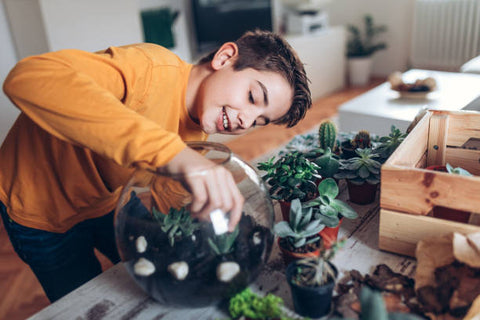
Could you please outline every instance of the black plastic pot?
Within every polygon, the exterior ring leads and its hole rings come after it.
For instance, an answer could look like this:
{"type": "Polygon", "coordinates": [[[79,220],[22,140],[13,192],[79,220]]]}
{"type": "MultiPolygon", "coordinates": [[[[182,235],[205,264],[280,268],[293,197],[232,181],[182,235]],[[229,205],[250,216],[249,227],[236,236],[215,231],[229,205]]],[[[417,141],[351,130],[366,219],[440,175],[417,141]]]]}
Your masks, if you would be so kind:
{"type": "MultiPolygon", "coordinates": [[[[324,285],[316,287],[308,287],[300,286],[293,282],[292,279],[296,270],[297,266],[295,262],[291,262],[286,269],[286,277],[291,289],[292,298],[295,312],[304,317],[317,318],[327,315],[331,310],[333,290],[336,282],[333,280],[324,285]]],[[[337,269],[331,263],[327,262],[332,266],[335,272],[335,279],[337,275],[337,269]]]]}

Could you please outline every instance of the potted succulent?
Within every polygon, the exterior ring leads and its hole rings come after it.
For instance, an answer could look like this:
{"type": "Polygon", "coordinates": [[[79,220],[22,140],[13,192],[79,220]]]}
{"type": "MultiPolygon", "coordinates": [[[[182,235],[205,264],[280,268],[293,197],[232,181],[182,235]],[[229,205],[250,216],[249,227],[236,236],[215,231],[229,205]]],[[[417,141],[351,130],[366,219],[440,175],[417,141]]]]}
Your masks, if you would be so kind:
{"type": "Polygon", "coordinates": [[[328,149],[329,147],[332,151],[333,150],[335,149],[337,133],[337,129],[334,123],[330,120],[326,120],[321,123],[319,127],[318,132],[319,147],[324,150],[328,149]]]}
{"type": "Polygon", "coordinates": [[[267,161],[258,164],[258,169],[268,172],[261,178],[270,186],[269,193],[272,199],[279,200],[282,210],[284,220],[288,220],[290,202],[297,197],[301,202],[306,201],[316,196],[317,186],[316,181],[322,177],[317,173],[319,168],[317,164],[311,161],[301,152],[296,151],[285,154],[276,161],[274,156],[267,161]]]}
{"type": "Polygon", "coordinates": [[[330,261],[341,246],[343,245],[344,241],[334,243],[330,249],[323,250],[319,256],[315,257],[309,257],[299,260],[294,261],[287,266],[286,273],[287,281],[290,286],[295,312],[303,316],[317,318],[324,316],[330,312],[333,291],[335,284],[338,272],[335,266],[330,261]]]}
{"type": "Polygon", "coordinates": [[[375,199],[377,187],[380,182],[380,173],[381,163],[374,159],[379,156],[371,151],[373,150],[369,148],[364,149],[358,148],[356,150],[357,157],[340,161],[339,173],[335,174],[335,178],[340,179],[346,179],[350,201],[357,204],[367,204],[372,203],[375,199]]]}
{"type": "MultiPolygon", "coordinates": [[[[434,206],[432,211],[432,215],[437,218],[444,219],[457,222],[468,223],[470,219],[471,213],[463,210],[454,209],[446,207],[440,206],[434,206]]],[[[470,172],[460,167],[453,167],[448,163],[445,165],[435,165],[429,166],[425,169],[442,172],[447,172],[451,174],[456,174],[466,176],[474,176],[470,172]]]]}
{"type": "Polygon", "coordinates": [[[333,154],[331,149],[329,147],[319,156],[313,160],[319,167],[318,172],[321,175],[322,179],[333,178],[334,174],[338,172],[339,167],[340,163],[338,157],[334,154],[333,154]]]}
{"type": "Polygon", "coordinates": [[[358,148],[364,149],[368,148],[372,148],[372,144],[370,135],[369,131],[365,130],[361,130],[355,134],[354,138],[350,140],[346,140],[342,142],[340,147],[342,159],[349,159],[357,156],[355,150],[358,148]]]}
{"type": "Polygon", "coordinates": [[[384,163],[389,157],[403,141],[406,137],[408,133],[402,133],[401,130],[392,125],[390,134],[388,136],[384,136],[379,139],[380,144],[373,151],[379,155],[379,162],[384,163]]]}
{"type": "Polygon", "coordinates": [[[347,47],[347,51],[349,75],[350,84],[363,86],[367,84],[370,78],[372,59],[373,54],[377,51],[387,48],[386,42],[374,42],[375,38],[380,34],[386,31],[387,27],[383,25],[378,26],[374,25],[373,19],[371,15],[365,15],[364,18],[365,31],[362,33],[359,28],[353,25],[348,25],[349,37],[347,47]]]}
{"type": "Polygon", "coordinates": [[[309,256],[317,256],[320,254],[321,240],[319,233],[325,226],[320,221],[314,217],[312,208],[303,208],[299,199],[294,199],[291,203],[289,214],[289,221],[281,221],[275,224],[274,228],[274,232],[278,237],[278,244],[283,256],[285,263],[288,265],[291,261],[309,256]]]}
{"type": "Polygon", "coordinates": [[[327,249],[331,247],[334,242],[336,242],[340,225],[344,217],[350,219],[354,219],[358,217],[358,215],[353,208],[352,208],[346,203],[338,199],[339,189],[337,184],[334,179],[328,178],[319,183],[318,190],[319,194],[318,197],[303,204],[303,208],[313,208],[314,218],[320,221],[326,227],[319,233],[323,240],[324,247],[327,249]]]}

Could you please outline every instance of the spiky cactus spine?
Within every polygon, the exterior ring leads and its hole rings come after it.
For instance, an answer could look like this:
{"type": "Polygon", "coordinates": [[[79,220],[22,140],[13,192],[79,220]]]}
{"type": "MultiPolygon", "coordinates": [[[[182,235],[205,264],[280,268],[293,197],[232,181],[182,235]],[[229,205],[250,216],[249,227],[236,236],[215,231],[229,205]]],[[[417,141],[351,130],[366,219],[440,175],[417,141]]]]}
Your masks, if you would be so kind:
{"type": "Polygon", "coordinates": [[[336,141],[337,131],[335,124],[332,121],[328,120],[321,123],[321,124],[318,131],[319,135],[319,142],[320,148],[324,149],[322,150],[327,150],[328,146],[331,150],[334,150],[334,146],[336,141]]]}
{"type": "Polygon", "coordinates": [[[360,130],[351,142],[351,145],[355,148],[360,148],[364,149],[367,148],[371,148],[372,146],[369,132],[366,130],[360,130]]]}

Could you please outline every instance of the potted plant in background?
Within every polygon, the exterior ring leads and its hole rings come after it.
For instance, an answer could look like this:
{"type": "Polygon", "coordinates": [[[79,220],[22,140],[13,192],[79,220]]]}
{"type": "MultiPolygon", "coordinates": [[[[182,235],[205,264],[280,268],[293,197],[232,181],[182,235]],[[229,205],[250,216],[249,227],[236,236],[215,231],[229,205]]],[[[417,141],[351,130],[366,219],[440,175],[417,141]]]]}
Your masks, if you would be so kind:
{"type": "Polygon", "coordinates": [[[329,313],[331,306],[332,296],[338,272],[336,268],[331,261],[335,254],[345,241],[341,241],[333,244],[330,249],[323,250],[319,256],[315,257],[310,257],[294,261],[287,266],[286,273],[287,281],[291,289],[293,303],[295,312],[303,316],[315,318],[321,317],[329,313]]]}
{"type": "Polygon", "coordinates": [[[274,232],[278,237],[278,244],[283,256],[285,263],[288,265],[291,261],[309,256],[317,256],[320,254],[321,240],[319,233],[325,226],[320,221],[314,217],[312,208],[302,208],[302,206],[299,199],[294,199],[291,203],[289,214],[289,221],[281,221],[274,225],[274,232]]]}
{"type": "Polygon", "coordinates": [[[338,172],[334,177],[338,179],[346,179],[350,201],[357,204],[367,204],[372,203],[375,199],[377,187],[380,182],[380,173],[381,163],[374,159],[379,156],[371,151],[373,150],[369,148],[364,149],[358,148],[356,150],[357,157],[352,158],[340,161],[340,167],[338,172]]]}
{"type": "Polygon", "coordinates": [[[402,133],[401,130],[392,125],[390,134],[388,136],[384,136],[379,139],[380,144],[374,149],[374,152],[379,155],[379,162],[384,163],[396,149],[404,140],[408,134],[406,133],[402,133]]]}
{"type": "Polygon", "coordinates": [[[348,25],[348,30],[350,35],[347,46],[347,51],[349,75],[350,84],[353,85],[363,86],[367,84],[369,80],[371,71],[372,59],[373,54],[377,51],[387,48],[386,42],[374,42],[375,38],[380,34],[386,31],[387,27],[383,25],[378,26],[374,25],[373,19],[371,15],[364,15],[364,25],[365,29],[363,34],[357,26],[352,25],[348,25]]]}
{"type": "Polygon", "coordinates": [[[326,249],[329,249],[337,240],[339,228],[343,218],[354,219],[358,217],[358,215],[353,208],[346,203],[338,199],[336,199],[339,193],[339,189],[337,184],[334,179],[328,178],[319,183],[318,190],[319,194],[318,197],[303,204],[303,208],[313,208],[314,218],[320,221],[321,224],[325,225],[325,228],[319,233],[323,240],[323,244],[326,249]]]}
{"type": "Polygon", "coordinates": [[[340,147],[341,155],[342,159],[349,159],[357,156],[356,152],[355,152],[357,148],[365,149],[368,148],[372,148],[372,144],[370,135],[369,131],[365,130],[359,130],[355,135],[353,139],[349,140],[342,141],[340,147]]]}
{"type": "Polygon", "coordinates": [[[276,161],[274,156],[266,162],[258,163],[258,169],[268,172],[261,178],[270,186],[269,193],[271,198],[279,201],[281,206],[283,219],[288,221],[290,202],[296,198],[303,202],[316,197],[317,187],[316,181],[322,177],[317,173],[319,168],[317,164],[307,159],[304,153],[296,151],[285,154],[276,161]]]}

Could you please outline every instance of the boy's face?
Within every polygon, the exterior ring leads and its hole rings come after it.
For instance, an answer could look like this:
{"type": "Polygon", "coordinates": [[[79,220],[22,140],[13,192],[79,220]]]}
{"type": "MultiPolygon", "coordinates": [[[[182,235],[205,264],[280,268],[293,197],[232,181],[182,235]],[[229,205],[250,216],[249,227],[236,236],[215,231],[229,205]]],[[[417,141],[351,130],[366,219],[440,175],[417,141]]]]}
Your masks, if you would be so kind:
{"type": "Polygon", "coordinates": [[[259,71],[249,68],[238,71],[233,70],[233,59],[225,61],[220,65],[215,66],[213,60],[212,65],[215,70],[202,83],[195,103],[196,115],[203,130],[208,134],[218,133],[227,134],[241,134],[253,126],[262,126],[280,118],[287,113],[291,105],[293,97],[293,90],[285,78],[278,73],[266,71],[259,71]]]}

